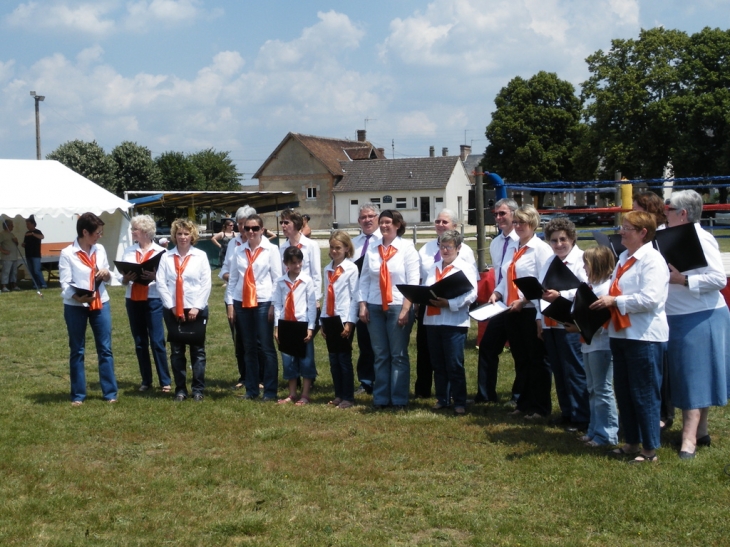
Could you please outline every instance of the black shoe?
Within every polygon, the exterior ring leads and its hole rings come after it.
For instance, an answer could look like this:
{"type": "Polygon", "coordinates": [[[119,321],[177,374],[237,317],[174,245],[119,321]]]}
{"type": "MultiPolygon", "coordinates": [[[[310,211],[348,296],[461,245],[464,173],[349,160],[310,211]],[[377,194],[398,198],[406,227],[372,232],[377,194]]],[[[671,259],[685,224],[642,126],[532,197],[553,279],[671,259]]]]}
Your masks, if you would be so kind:
{"type": "Polygon", "coordinates": [[[244,394],[236,397],[242,400],[255,400],[257,397],[253,395],[249,394],[244,394]]]}
{"type": "Polygon", "coordinates": [[[265,402],[277,402],[279,398],[275,397],[263,397],[262,401],[265,402]]]}
{"type": "Polygon", "coordinates": [[[696,446],[710,447],[711,445],[711,438],[709,434],[708,434],[704,436],[696,439],[696,446]]]}
{"type": "Polygon", "coordinates": [[[392,405],[391,407],[393,411],[406,411],[407,409],[407,405],[392,405]]]}
{"type": "Polygon", "coordinates": [[[548,425],[553,426],[561,426],[566,425],[570,426],[571,422],[570,418],[565,416],[561,416],[557,418],[552,418],[548,421],[548,425]]]}
{"type": "Polygon", "coordinates": [[[387,408],[387,405],[385,405],[373,404],[371,407],[372,409],[377,411],[384,410],[387,408]]]}
{"type": "Polygon", "coordinates": [[[679,458],[683,460],[690,460],[695,458],[695,452],[691,452],[681,451],[679,453],[679,458]]]}
{"type": "Polygon", "coordinates": [[[565,431],[570,433],[585,432],[587,431],[589,424],[586,422],[575,422],[565,428],[565,431]]]}
{"type": "Polygon", "coordinates": [[[187,395],[184,393],[177,393],[174,400],[177,402],[182,402],[186,400],[187,399],[187,395]]]}
{"type": "Polygon", "coordinates": [[[193,400],[197,402],[199,402],[203,401],[204,397],[203,394],[199,393],[195,393],[193,396],[193,400]]]}

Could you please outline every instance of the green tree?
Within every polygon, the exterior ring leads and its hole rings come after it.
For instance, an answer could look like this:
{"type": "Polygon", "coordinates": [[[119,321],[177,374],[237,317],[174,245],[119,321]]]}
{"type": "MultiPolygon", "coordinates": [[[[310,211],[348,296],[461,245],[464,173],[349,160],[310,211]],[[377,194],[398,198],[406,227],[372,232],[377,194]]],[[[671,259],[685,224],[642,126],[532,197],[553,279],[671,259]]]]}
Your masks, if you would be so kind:
{"type": "Polygon", "coordinates": [[[214,191],[236,191],[241,189],[240,181],[242,177],[233,162],[229,156],[229,152],[217,152],[211,148],[187,156],[190,161],[204,177],[205,181],[204,189],[214,191]]]}
{"type": "Polygon", "coordinates": [[[527,80],[516,76],[506,87],[502,88],[495,99],[496,111],[492,113],[492,119],[485,132],[489,141],[483,162],[484,169],[498,173],[504,178],[512,182],[539,182],[549,180],[575,180],[591,173],[591,168],[576,151],[576,146],[585,129],[581,129],[581,103],[571,83],[559,79],[556,74],[542,71],[527,80]],[[581,157],[580,169],[576,169],[575,159],[581,157]]]}
{"type": "Polygon", "coordinates": [[[116,191],[117,184],[115,163],[111,158],[96,141],[88,142],[80,140],[73,140],[63,144],[46,156],[47,159],[58,161],[74,171],[112,192],[116,191]]]}
{"type": "Polygon", "coordinates": [[[683,90],[680,74],[681,59],[690,39],[683,31],[655,28],[641,31],[638,40],[613,40],[611,49],[606,53],[600,50],[586,59],[591,76],[582,86],[582,98],[586,104],[584,115],[591,128],[592,142],[601,160],[601,178],[612,178],[616,169],[629,178],[654,178],[660,176],[665,165],[677,153],[679,124],[677,110],[683,90]]]}
{"type": "Polygon", "coordinates": [[[203,175],[193,163],[183,153],[170,151],[162,154],[155,159],[155,163],[160,173],[162,182],[162,189],[169,191],[194,191],[205,190],[205,179],[203,175]]]}
{"type": "Polygon", "coordinates": [[[137,190],[141,191],[158,190],[162,189],[162,181],[158,167],[152,159],[151,151],[146,147],[130,141],[124,141],[112,150],[111,156],[116,166],[117,187],[116,191],[117,195],[123,196],[125,190],[137,190]]]}

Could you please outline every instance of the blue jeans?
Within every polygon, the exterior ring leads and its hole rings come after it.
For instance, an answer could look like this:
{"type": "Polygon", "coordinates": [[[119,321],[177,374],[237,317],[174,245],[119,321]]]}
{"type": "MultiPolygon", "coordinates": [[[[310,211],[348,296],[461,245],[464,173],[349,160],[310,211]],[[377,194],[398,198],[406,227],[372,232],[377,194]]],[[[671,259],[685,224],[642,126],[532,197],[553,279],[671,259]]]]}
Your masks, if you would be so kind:
{"type": "Polygon", "coordinates": [[[590,410],[587,384],[579,333],[569,333],[560,328],[548,328],[543,330],[543,339],[548,357],[555,380],[555,386],[562,417],[569,419],[574,423],[588,423],[590,419],[590,410]]]}
{"type": "Polygon", "coordinates": [[[660,447],[660,390],[662,382],[663,350],[664,343],[611,338],[610,343],[614,368],[614,388],[618,405],[619,415],[626,442],[632,445],[642,443],[644,450],[653,450],[660,447]]]}
{"type": "Polygon", "coordinates": [[[312,339],[305,347],[306,352],[304,357],[296,357],[281,352],[282,360],[283,378],[287,380],[299,378],[312,379],[316,379],[317,373],[314,358],[314,344],[312,339]]]}
{"type": "Polygon", "coordinates": [[[618,414],[613,389],[613,369],[612,356],[610,350],[583,353],[589,399],[590,413],[590,424],[586,435],[599,444],[606,445],[613,445],[618,444],[618,414]]]}
{"type": "Polygon", "coordinates": [[[26,260],[30,274],[35,283],[36,289],[47,288],[46,282],[42,274],[41,263],[41,257],[27,257],[26,255],[26,260]]]}
{"type": "Polygon", "coordinates": [[[408,352],[408,346],[413,320],[413,310],[411,309],[408,320],[405,326],[401,327],[397,324],[402,305],[392,305],[384,312],[381,305],[367,304],[370,320],[368,327],[375,359],[374,363],[375,377],[373,389],[373,404],[385,406],[390,405],[404,406],[408,404],[410,383],[410,364],[408,352]]]}
{"type": "MultiPolygon", "coordinates": [[[[191,345],[174,342],[170,342],[170,362],[175,382],[175,393],[187,395],[186,378],[187,372],[186,347],[190,347],[190,358],[193,377],[192,378],[191,388],[193,395],[198,394],[202,395],[205,385],[206,352],[205,345],[191,345]]],[[[199,316],[202,318],[208,318],[208,307],[199,310],[199,316]]],[[[172,315],[172,311],[166,308],[163,313],[172,315]]]]}
{"type": "Polygon", "coordinates": [[[114,369],[114,363],[111,345],[111,320],[110,305],[108,301],[103,304],[101,310],[91,311],[88,307],[80,306],[64,305],[64,316],[68,331],[70,354],[69,362],[70,366],[71,401],[84,401],[86,397],[86,382],[84,362],[87,322],[91,326],[97,351],[100,385],[104,399],[109,400],[118,398],[118,389],[114,369]]]}
{"type": "Polygon", "coordinates": [[[441,405],[446,406],[450,403],[449,391],[455,407],[465,407],[467,396],[464,362],[464,350],[468,329],[463,327],[445,326],[424,326],[428,339],[428,345],[430,358],[433,368],[436,399],[441,405]]]}
{"type": "Polygon", "coordinates": [[[260,394],[259,385],[261,378],[259,366],[259,347],[264,359],[263,381],[265,398],[276,398],[278,389],[278,362],[273,337],[273,321],[268,321],[268,312],[271,302],[260,302],[256,308],[243,308],[241,301],[234,300],[238,332],[242,334],[246,369],[246,395],[252,397],[256,397],[260,394]]]}
{"type": "Polygon", "coordinates": [[[165,343],[165,333],[163,325],[163,307],[161,299],[154,298],[143,301],[137,301],[127,298],[126,305],[131,331],[135,345],[135,350],[138,361],[143,386],[152,386],[153,381],[150,355],[149,351],[151,347],[160,386],[169,386],[171,382],[165,343]]]}
{"type": "Polygon", "coordinates": [[[354,376],[352,360],[352,351],[338,353],[329,353],[330,369],[334,386],[335,398],[352,402],[354,401],[354,376]]]}

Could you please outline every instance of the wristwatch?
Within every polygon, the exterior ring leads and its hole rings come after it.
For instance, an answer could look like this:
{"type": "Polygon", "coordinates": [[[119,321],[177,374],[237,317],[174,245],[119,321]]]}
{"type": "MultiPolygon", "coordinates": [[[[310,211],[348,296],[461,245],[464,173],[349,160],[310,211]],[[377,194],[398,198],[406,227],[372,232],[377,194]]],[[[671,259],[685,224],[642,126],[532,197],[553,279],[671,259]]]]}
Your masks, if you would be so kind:
{"type": "Polygon", "coordinates": [[[684,278],[684,286],[689,287],[688,276],[689,275],[685,275],[684,278]]]}

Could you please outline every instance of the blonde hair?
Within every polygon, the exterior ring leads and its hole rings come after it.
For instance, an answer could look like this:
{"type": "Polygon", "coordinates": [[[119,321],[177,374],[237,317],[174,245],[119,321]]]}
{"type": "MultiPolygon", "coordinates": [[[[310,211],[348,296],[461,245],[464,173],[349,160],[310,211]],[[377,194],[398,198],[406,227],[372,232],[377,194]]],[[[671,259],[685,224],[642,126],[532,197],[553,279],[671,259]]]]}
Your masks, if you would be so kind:
{"type": "Polygon", "coordinates": [[[597,284],[602,282],[609,278],[615,267],[615,258],[611,248],[604,246],[593,246],[588,248],[584,251],[583,258],[584,263],[589,282],[593,284],[597,284]]]}
{"type": "Polygon", "coordinates": [[[656,232],[656,218],[654,214],[643,211],[632,211],[624,214],[623,220],[630,224],[639,231],[645,228],[647,232],[643,239],[644,244],[653,240],[656,232]]]}
{"type": "Polygon", "coordinates": [[[199,232],[197,226],[194,222],[189,219],[176,219],[171,226],[171,237],[175,243],[176,239],[177,231],[182,230],[189,231],[191,235],[191,244],[195,244],[199,238],[199,232]]]}
{"type": "Polygon", "coordinates": [[[335,230],[331,235],[329,239],[330,244],[334,240],[339,242],[346,246],[347,250],[345,254],[346,258],[352,258],[354,254],[354,247],[351,239],[349,235],[345,232],[341,230],[335,230]]]}
{"type": "Polygon", "coordinates": [[[149,215],[137,215],[132,217],[130,221],[132,228],[138,228],[150,238],[148,239],[153,239],[156,233],[156,224],[153,218],[149,215]]]}
{"type": "Polygon", "coordinates": [[[526,222],[531,228],[534,232],[540,224],[540,216],[537,210],[534,206],[530,205],[523,205],[516,210],[514,214],[514,218],[519,221],[526,222]]]}

